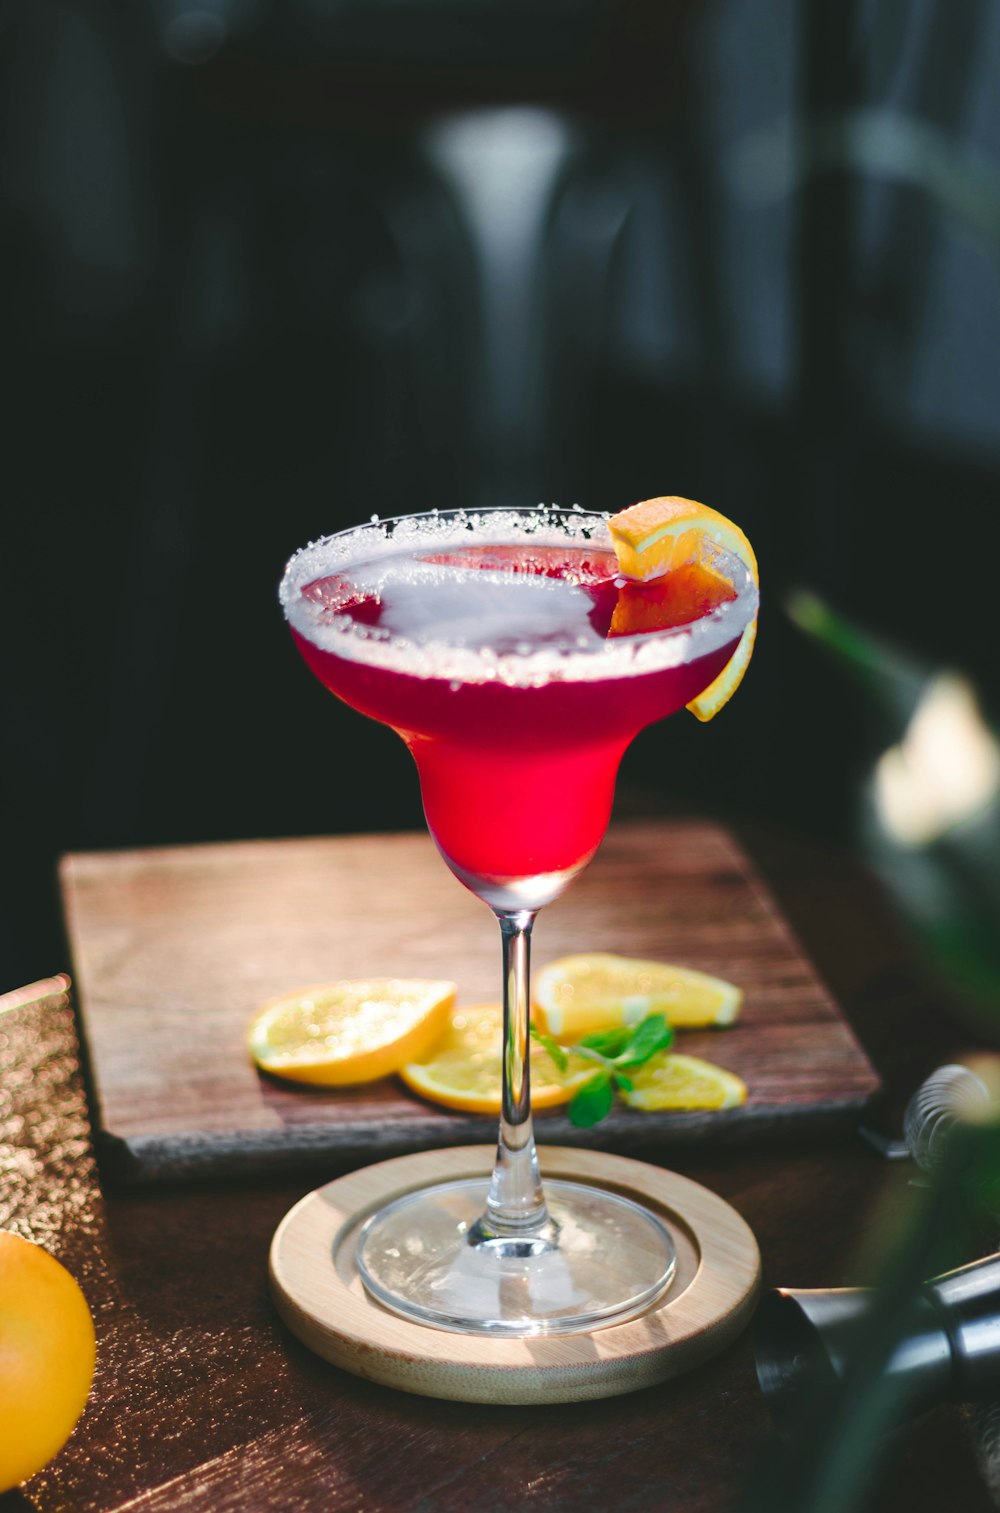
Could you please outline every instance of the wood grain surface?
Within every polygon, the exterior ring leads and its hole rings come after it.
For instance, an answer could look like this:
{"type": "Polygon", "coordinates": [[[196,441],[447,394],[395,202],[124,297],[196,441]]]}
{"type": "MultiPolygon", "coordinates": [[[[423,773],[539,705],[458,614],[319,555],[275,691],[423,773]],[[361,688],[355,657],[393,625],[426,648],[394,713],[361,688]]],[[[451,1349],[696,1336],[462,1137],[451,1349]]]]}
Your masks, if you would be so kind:
{"type": "MultiPolygon", "coordinates": [[[[490,1140],[491,1120],[428,1106],[394,1079],[333,1092],[281,1083],[257,1073],[244,1048],[247,1024],[261,1003],[287,990],[336,978],[376,975],[446,977],[457,981],[460,1003],[496,999],[499,985],[499,936],[491,913],[452,878],[426,835],[396,835],[264,842],[69,856],[62,865],[63,897],[94,1096],[99,1152],[107,1175],[126,1182],[255,1172],[341,1160],[344,1164],[417,1149],[490,1140]]],[[[576,951],[602,950],[681,963],[728,978],[745,989],[745,1010],[732,1029],[683,1033],[678,1048],[716,1061],[743,1076],[750,1093],[745,1107],[713,1113],[642,1113],[619,1107],[596,1131],[580,1132],[557,1109],[538,1117],[540,1136],[548,1142],[629,1150],[772,1133],[786,1125],[823,1130],[855,1121],[878,1085],[870,1065],[750,862],[727,832],[709,824],[650,822],[613,826],[597,859],[535,926],[536,964],[576,951]]]]}
{"type": "Polygon", "coordinates": [[[576,1402],[618,1396],[663,1382],[710,1359],[738,1335],[751,1314],[760,1276],[759,1249],[747,1224],[728,1204],[700,1184],[642,1162],[600,1152],[541,1147],[539,1154],[544,1178],[585,1182],[616,1191],[654,1212],[670,1233],[677,1255],[676,1272],[664,1298],[637,1318],[592,1331],[526,1338],[504,1338],[429,1329],[388,1312],[365,1293],[354,1258],[360,1225],[371,1212],[416,1187],[477,1177],[490,1168],[492,1147],[470,1147],[420,1153],[369,1166],[315,1190],[295,1206],[277,1229],[270,1253],[270,1286],[278,1311],[293,1333],[320,1356],[366,1379],[424,1396],[500,1405],[576,1402]]]}
{"type": "MultiPolygon", "coordinates": [[[[62,979],[0,999],[0,1224],[46,1244],[79,1278],[94,1313],[98,1332],[98,1377],[84,1416],[64,1450],[22,1490],[0,1495],[1,1513],[437,1513],[531,1509],[531,1513],[662,1513],[743,1513],[755,1469],[784,1465],[787,1448],[773,1437],[754,1372],[751,1331],[695,1371],[625,1397],[541,1408],[436,1402],[362,1381],[306,1351],[279,1321],[268,1297],[266,1256],[280,1219],[317,1184],[299,1173],[120,1190],[100,1186],[93,1156],[71,1002],[62,979]]],[[[973,1034],[905,950],[878,888],[842,849],[757,826],[746,831],[747,843],[883,1076],[896,1109],[931,1067],[958,1058],[973,1034]]],[[[715,1192],[745,1217],[760,1245],[764,1287],[845,1287],[872,1279],[872,1239],[905,1222],[916,1197],[905,1163],[883,1163],[856,1137],[802,1140],[791,1122],[784,1141],[676,1146],[666,1164],[715,1192]]],[[[882,1443],[870,1488],[851,1513],[992,1513],[960,1408],[944,1405],[882,1443]]]]}

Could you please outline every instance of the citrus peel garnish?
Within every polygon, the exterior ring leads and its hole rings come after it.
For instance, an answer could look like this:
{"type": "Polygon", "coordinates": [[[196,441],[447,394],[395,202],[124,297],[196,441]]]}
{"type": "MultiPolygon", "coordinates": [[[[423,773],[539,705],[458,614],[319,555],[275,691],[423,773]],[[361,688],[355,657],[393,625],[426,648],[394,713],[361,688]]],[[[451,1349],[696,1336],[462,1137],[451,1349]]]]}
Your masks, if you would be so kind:
{"type": "MultiPolygon", "coordinates": [[[[756,585],[759,581],[756,556],[744,532],[724,515],[696,501],[676,496],[663,496],[638,503],[609,518],[608,525],[621,574],[627,578],[644,582],[666,575],[685,564],[700,559],[708,543],[716,545],[739,559],[751,574],[756,585]]],[[[710,685],[686,707],[702,721],[711,720],[735,692],[748,666],[756,637],[757,614],[747,626],[728,664],[710,685]]]]}
{"type": "Polygon", "coordinates": [[[609,638],[639,635],[693,623],[738,596],[730,579],[714,569],[710,563],[688,562],[661,577],[648,580],[618,579],[617,598],[608,634],[609,638]]]}

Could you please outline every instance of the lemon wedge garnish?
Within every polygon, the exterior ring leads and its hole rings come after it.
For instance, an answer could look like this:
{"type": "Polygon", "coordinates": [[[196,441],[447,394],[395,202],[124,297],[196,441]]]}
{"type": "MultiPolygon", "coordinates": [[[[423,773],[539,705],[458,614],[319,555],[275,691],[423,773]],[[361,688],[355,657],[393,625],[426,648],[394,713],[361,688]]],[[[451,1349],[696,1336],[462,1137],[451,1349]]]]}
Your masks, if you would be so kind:
{"type": "MultiPolygon", "coordinates": [[[[676,496],[663,496],[635,504],[611,517],[608,524],[620,571],[627,578],[644,581],[663,576],[687,562],[698,560],[707,541],[738,557],[759,585],[758,568],[755,553],[743,531],[724,515],[696,501],[676,496]]],[[[711,720],[732,696],[744,676],[756,639],[757,618],[756,613],[742,636],[728,664],[709,686],[685,707],[703,721],[711,720]]]]}

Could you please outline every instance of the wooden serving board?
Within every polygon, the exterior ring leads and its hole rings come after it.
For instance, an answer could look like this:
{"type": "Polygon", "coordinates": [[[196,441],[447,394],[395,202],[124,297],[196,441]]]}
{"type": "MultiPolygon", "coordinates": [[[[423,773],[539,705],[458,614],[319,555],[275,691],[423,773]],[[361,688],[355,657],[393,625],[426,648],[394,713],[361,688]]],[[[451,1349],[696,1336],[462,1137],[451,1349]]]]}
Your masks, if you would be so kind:
{"type": "MultiPolygon", "coordinates": [[[[254,1173],[312,1163],[327,1171],[409,1151],[492,1140],[493,1121],[427,1105],[393,1079],[331,1092],[278,1083],[259,1074],[245,1053],[245,1029],[260,1004],[287,990],[336,978],[380,975],[452,978],[467,1004],[498,998],[500,966],[498,930],[490,912],[455,881],[424,834],[241,843],[68,856],[60,874],[83,1036],[88,1055],[96,1140],[105,1173],[116,1180],[140,1181],[254,1173]]],[[[560,1110],[537,1116],[539,1138],[550,1144],[657,1151],[672,1144],[854,1123],[878,1086],[876,1075],[747,858],[726,831],[701,823],[636,822],[612,827],[598,857],[557,903],[542,911],[535,929],[535,965],[574,952],[598,949],[686,964],[730,979],[745,989],[744,1013],[731,1029],[682,1033],[679,1048],[718,1062],[744,1077],[750,1096],[742,1108],[712,1113],[645,1114],[619,1107],[594,1131],[576,1131],[560,1110]]]]}

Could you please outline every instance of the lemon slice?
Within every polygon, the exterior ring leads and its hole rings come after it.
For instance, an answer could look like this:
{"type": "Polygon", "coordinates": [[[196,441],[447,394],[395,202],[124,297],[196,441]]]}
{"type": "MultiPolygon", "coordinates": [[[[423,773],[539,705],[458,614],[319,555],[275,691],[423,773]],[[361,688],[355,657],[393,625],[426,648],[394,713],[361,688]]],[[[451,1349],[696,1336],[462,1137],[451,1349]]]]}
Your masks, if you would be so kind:
{"type": "MultiPolygon", "coordinates": [[[[427,1055],[402,1067],[400,1075],[409,1088],[429,1100],[462,1111],[496,1115],[500,1113],[503,1039],[501,1006],[491,1003],[453,1010],[447,1029],[427,1055]]],[[[529,1052],[532,1107],[535,1111],[565,1103],[596,1070],[594,1064],[571,1054],[567,1070],[561,1073],[545,1048],[532,1041],[529,1052]]]]}
{"type": "Polygon", "coordinates": [[[457,994],[455,984],[448,981],[373,979],[327,983],[287,994],[266,1004],[250,1025],[247,1044],[254,1061],[266,1072],[296,1081],[333,1086],[367,1082],[396,1072],[405,1062],[423,1055],[443,1031],[457,994]]]}
{"type": "MultiPolygon", "coordinates": [[[[698,560],[707,541],[716,544],[742,561],[758,585],[759,577],[755,553],[743,531],[725,516],[699,502],[676,496],[664,496],[640,502],[610,518],[608,525],[621,574],[643,582],[666,574],[688,562],[698,560]]],[[[732,696],[744,676],[751,657],[756,636],[757,618],[754,614],[727,666],[701,694],[685,706],[702,721],[709,721],[732,696]]]]}
{"type": "Polygon", "coordinates": [[[604,953],[590,953],[559,958],[536,973],[533,986],[534,1007],[547,1032],[558,1040],[569,1042],[596,1031],[637,1024],[650,1013],[663,1013],[672,1027],[689,1028],[732,1024],[742,1005],[743,991],[727,981],[693,969],[604,953]]]}
{"type": "Polygon", "coordinates": [[[646,1111],[675,1110],[714,1110],[738,1106],[747,1100],[747,1087],[740,1078],[726,1069],[698,1058],[660,1050],[647,1062],[628,1073],[633,1084],[632,1090],[621,1090],[621,1097],[629,1107],[646,1111]]]}

